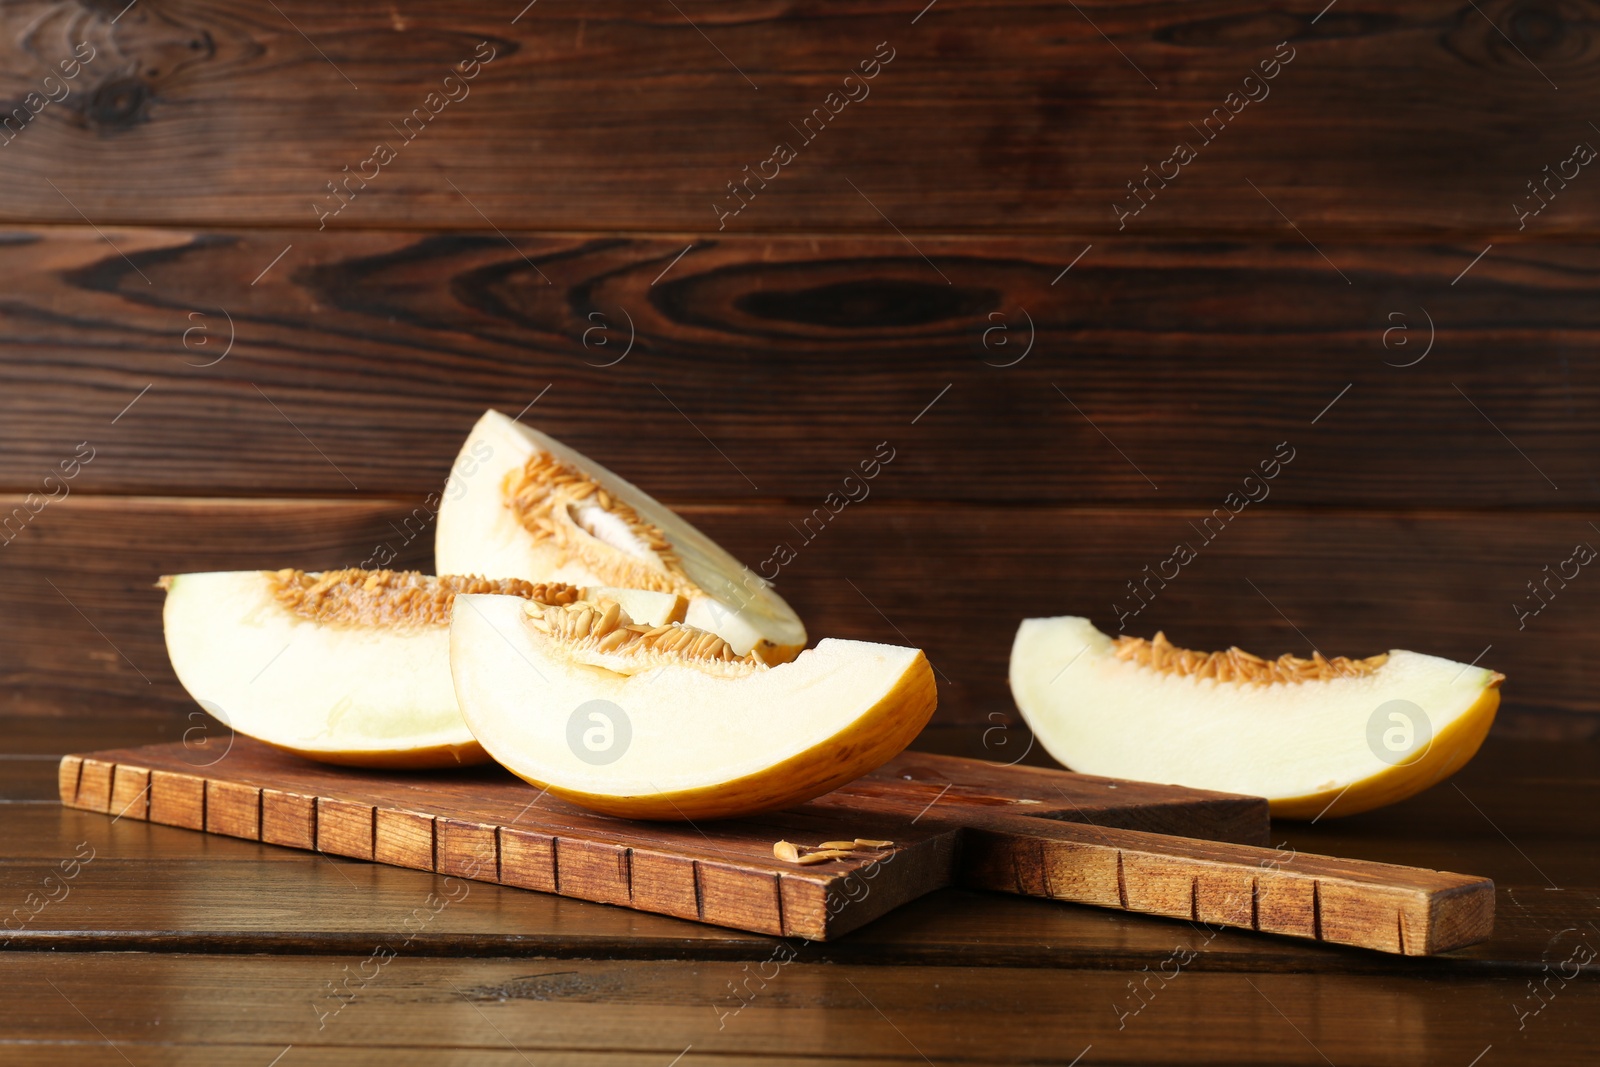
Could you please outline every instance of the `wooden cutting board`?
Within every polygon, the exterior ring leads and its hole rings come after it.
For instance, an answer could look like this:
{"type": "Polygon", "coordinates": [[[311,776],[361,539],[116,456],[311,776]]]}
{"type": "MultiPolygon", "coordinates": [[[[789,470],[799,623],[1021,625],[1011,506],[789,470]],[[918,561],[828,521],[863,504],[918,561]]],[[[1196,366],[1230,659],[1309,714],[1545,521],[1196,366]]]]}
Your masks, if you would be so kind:
{"type": "Polygon", "coordinates": [[[1434,954],[1486,939],[1493,929],[1494,883],[1469,876],[1268,849],[1269,812],[1263,799],[911,752],[844,788],[787,812],[730,821],[674,824],[635,822],[591,813],[556,800],[495,767],[443,772],[367,771],[323,766],[238,736],[223,758],[176,743],[63,757],[59,793],[68,807],[597,901],[766,934],[826,941],[938,888],[955,885],[1093,905],[1412,955],[1434,954]],[[856,838],[894,843],[808,867],[776,859],[772,846],[781,839],[806,846],[856,838]]]}

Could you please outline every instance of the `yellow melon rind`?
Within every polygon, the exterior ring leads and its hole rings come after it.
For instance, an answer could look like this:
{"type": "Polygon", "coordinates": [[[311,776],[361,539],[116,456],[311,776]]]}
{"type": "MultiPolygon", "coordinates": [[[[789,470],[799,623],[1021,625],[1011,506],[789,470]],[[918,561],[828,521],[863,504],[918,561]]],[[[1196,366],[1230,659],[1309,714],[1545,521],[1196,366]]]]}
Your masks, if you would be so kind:
{"type": "Polygon", "coordinates": [[[1490,730],[1500,703],[1499,688],[1490,688],[1465,712],[1445,727],[1419,758],[1392,767],[1341,789],[1268,801],[1273,817],[1295,820],[1306,820],[1348,816],[1390,805],[1420,793],[1455,773],[1475,755],[1490,730]]]}
{"type": "Polygon", "coordinates": [[[603,814],[649,821],[686,821],[759,814],[783,809],[821,796],[877,769],[905,749],[925,727],[936,707],[936,683],[930,666],[921,655],[900,686],[883,698],[849,730],[758,773],[705,789],[622,797],[567,791],[527,777],[526,781],[572,803],[603,814]]]}

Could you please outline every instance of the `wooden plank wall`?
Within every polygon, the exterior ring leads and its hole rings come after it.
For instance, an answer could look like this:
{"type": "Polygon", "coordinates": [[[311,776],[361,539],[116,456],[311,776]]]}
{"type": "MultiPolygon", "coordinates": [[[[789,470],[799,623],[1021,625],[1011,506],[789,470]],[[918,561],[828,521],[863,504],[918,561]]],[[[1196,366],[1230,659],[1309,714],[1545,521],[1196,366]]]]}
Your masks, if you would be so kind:
{"type": "Polygon", "coordinates": [[[1596,734],[1600,673],[1588,665],[1598,577],[1546,580],[1600,531],[1596,417],[1600,186],[1580,145],[1599,144],[1594,22],[1581,8],[1506,2],[1081,4],[923,0],[617,0],[359,5],[28,0],[0,5],[0,508],[0,714],[119,716],[182,724],[191,707],[164,662],[155,575],[176,569],[360,563],[382,543],[426,567],[431,527],[426,507],[470,422],[489,404],[526,417],[679,506],[753,565],[787,543],[796,553],[778,580],[814,633],[923,644],[941,671],[942,725],[991,725],[1011,711],[1003,674],[1012,631],[1024,614],[1073,613],[1202,646],[1359,655],[1402,646],[1493,666],[1509,674],[1501,731],[1569,737],[1596,734]],[[863,499],[809,540],[796,528],[881,441],[895,456],[863,499]],[[1209,541],[1196,528],[1277,456],[1277,475],[1209,541]],[[1186,540],[1198,556],[1142,606],[1128,590],[1186,540]]]}

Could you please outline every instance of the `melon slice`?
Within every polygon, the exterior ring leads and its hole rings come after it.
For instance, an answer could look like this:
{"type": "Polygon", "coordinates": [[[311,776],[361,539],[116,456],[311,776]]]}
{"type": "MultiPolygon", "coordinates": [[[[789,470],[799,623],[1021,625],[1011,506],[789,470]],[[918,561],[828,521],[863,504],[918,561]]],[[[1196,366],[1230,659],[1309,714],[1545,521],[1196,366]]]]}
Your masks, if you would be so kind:
{"type": "Polygon", "coordinates": [[[769,664],[792,659],[806,643],[806,631],[795,613],[766,582],[677,514],[619,476],[550,437],[490,409],[474,426],[452,469],[437,519],[436,566],[440,573],[476,574],[592,586],[634,587],[680,594],[689,601],[687,622],[725,638],[739,656],[752,652],[769,664]]]}
{"type": "Polygon", "coordinates": [[[1363,660],[1282,657],[1270,662],[1237,649],[1205,654],[1174,647],[1159,633],[1154,640],[1107,636],[1081,617],[1027,618],[1016,635],[1010,661],[1010,685],[1019,709],[1040,742],[1054,758],[1075,771],[1267,797],[1274,815],[1300,819],[1353,814],[1405,799],[1453,773],[1475,754],[1494,718],[1502,675],[1486,669],[1399,649],[1363,660]]]}
{"type": "Polygon", "coordinates": [[[684,601],[673,594],[644,591],[585,590],[560,584],[535,585],[525,581],[426,576],[410,572],[343,570],[319,574],[285,570],[196,573],[165,577],[164,625],[169,654],[178,679],[205,709],[240,733],[324,762],[375,767],[433,767],[482,762],[488,759],[460,716],[450,678],[448,623],[451,601],[460,592],[491,592],[564,604],[612,596],[658,624],[683,617],[684,601]]]}
{"type": "Polygon", "coordinates": [[[921,650],[828,638],[788,663],[770,666],[752,654],[738,655],[724,638],[683,624],[655,628],[630,623],[625,613],[600,613],[582,605],[533,605],[511,596],[471,595],[456,598],[451,627],[451,664],[460,707],[474,735],[495,760],[529,782],[591,810],[625,817],[658,820],[696,820],[771,811],[814,798],[873,770],[901,751],[927,723],[936,705],[934,674],[921,650]]]}

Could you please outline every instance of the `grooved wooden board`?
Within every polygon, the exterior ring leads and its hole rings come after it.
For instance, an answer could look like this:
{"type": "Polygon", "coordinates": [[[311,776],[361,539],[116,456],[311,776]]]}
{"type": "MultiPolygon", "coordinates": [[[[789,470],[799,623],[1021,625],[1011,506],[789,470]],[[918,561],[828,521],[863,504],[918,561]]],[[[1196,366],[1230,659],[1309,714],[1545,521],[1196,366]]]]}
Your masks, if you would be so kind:
{"type": "Polygon", "coordinates": [[[1265,849],[1268,815],[1263,799],[908,752],[876,772],[809,804],[771,815],[703,824],[640,823],[597,815],[555,800],[496,768],[410,774],[332,769],[238,737],[220,758],[175,743],[63,757],[59,768],[62,803],[114,815],[569,896],[774,935],[822,940],[841,935],[932,889],[955,884],[1416,955],[1435,953],[1483,940],[1492,929],[1493,885],[1487,879],[1265,849]],[[805,868],[777,860],[771,847],[780,838],[806,845],[855,838],[892,841],[889,847],[805,868]]]}

